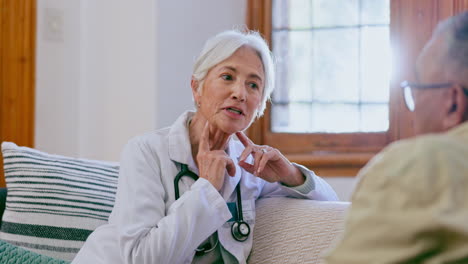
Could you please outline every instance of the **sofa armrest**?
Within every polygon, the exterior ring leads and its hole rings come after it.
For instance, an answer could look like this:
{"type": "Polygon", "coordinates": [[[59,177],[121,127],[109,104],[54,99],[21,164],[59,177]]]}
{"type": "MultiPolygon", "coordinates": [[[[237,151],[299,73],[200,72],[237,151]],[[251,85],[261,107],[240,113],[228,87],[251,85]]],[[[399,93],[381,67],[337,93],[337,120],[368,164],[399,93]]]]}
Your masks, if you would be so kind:
{"type": "Polygon", "coordinates": [[[282,197],[259,199],[256,204],[256,223],[253,234],[253,246],[247,263],[321,263],[323,255],[333,245],[335,238],[342,233],[344,226],[344,219],[349,203],[345,202],[331,202],[297,199],[282,197]]]}

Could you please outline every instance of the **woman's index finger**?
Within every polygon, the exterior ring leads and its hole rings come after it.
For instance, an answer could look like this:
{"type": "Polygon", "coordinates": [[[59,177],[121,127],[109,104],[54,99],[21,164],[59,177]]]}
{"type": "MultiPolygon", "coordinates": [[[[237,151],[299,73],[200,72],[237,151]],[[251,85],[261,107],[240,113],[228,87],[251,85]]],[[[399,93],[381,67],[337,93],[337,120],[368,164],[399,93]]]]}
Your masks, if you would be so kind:
{"type": "Polygon", "coordinates": [[[247,147],[249,145],[253,144],[253,143],[244,133],[240,131],[241,132],[236,132],[236,134],[239,139],[244,146],[245,147],[247,147]]]}
{"type": "Polygon", "coordinates": [[[210,151],[209,137],[210,133],[209,129],[209,125],[208,121],[207,121],[204,128],[201,136],[199,145],[199,149],[203,151],[210,151]]]}

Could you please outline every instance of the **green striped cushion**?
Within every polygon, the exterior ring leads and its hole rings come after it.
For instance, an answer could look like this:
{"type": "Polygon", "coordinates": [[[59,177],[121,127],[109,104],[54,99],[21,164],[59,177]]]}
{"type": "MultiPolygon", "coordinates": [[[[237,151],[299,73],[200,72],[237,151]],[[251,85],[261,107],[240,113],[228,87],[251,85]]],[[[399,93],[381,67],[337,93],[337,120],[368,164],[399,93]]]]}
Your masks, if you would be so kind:
{"type": "Polygon", "coordinates": [[[105,223],[113,207],[119,168],[117,163],[72,158],[49,154],[25,147],[20,147],[10,142],[2,142],[2,149],[4,161],[5,177],[8,190],[5,213],[4,213],[0,230],[0,239],[35,252],[55,258],[71,261],[79,250],[90,233],[97,227],[105,223]]]}

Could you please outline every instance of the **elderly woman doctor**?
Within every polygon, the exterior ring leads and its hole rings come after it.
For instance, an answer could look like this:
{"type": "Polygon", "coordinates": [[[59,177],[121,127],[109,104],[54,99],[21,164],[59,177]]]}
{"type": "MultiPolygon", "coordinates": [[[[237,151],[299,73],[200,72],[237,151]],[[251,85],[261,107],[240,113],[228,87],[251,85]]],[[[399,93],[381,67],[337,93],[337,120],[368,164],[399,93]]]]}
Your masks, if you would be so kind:
{"type": "Polygon", "coordinates": [[[256,32],[225,31],[208,40],[195,64],[191,84],[192,91],[197,111],[189,111],[180,116],[171,127],[148,133],[130,140],[123,151],[115,206],[109,219],[109,223],[98,228],[91,234],[73,263],[132,263],[136,264],[155,263],[245,263],[252,246],[252,232],[255,225],[255,199],[268,196],[285,196],[323,200],[337,200],[336,194],[327,183],[302,166],[290,163],[279,151],[271,147],[254,145],[242,132],[262,113],[273,87],[274,71],[271,55],[265,42],[256,32]]]}

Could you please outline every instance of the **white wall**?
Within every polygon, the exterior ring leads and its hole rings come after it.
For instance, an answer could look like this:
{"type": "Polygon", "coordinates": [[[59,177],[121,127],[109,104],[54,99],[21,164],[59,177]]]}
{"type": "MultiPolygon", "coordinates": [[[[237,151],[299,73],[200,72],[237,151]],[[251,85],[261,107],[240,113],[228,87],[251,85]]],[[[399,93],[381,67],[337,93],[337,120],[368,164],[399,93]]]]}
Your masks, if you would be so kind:
{"type": "Polygon", "coordinates": [[[78,155],[79,105],[78,100],[81,82],[80,69],[81,52],[80,15],[80,1],[44,0],[38,0],[37,40],[36,77],[35,140],[37,148],[67,155],[78,155]]]}
{"type": "Polygon", "coordinates": [[[357,181],[355,177],[325,177],[324,179],[331,185],[336,192],[341,201],[350,201],[352,193],[356,185],[357,181]]]}
{"type": "Polygon", "coordinates": [[[83,157],[99,159],[118,160],[120,151],[129,138],[141,133],[154,129],[158,118],[155,110],[157,102],[156,83],[157,76],[156,71],[156,5],[154,1],[140,1],[108,0],[102,1],[88,0],[83,2],[81,22],[85,30],[82,30],[82,82],[79,101],[80,123],[79,141],[80,145],[78,155],[83,157]]]}
{"type": "Polygon", "coordinates": [[[118,160],[122,147],[130,137],[155,128],[157,120],[156,103],[156,1],[143,1],[107,0],[98,1],[88,0],[76,1],[38,0],[36,96],[36,121],[35,136],[36,148],[49,152],[78,157],[109,160],[118,160]]]}

